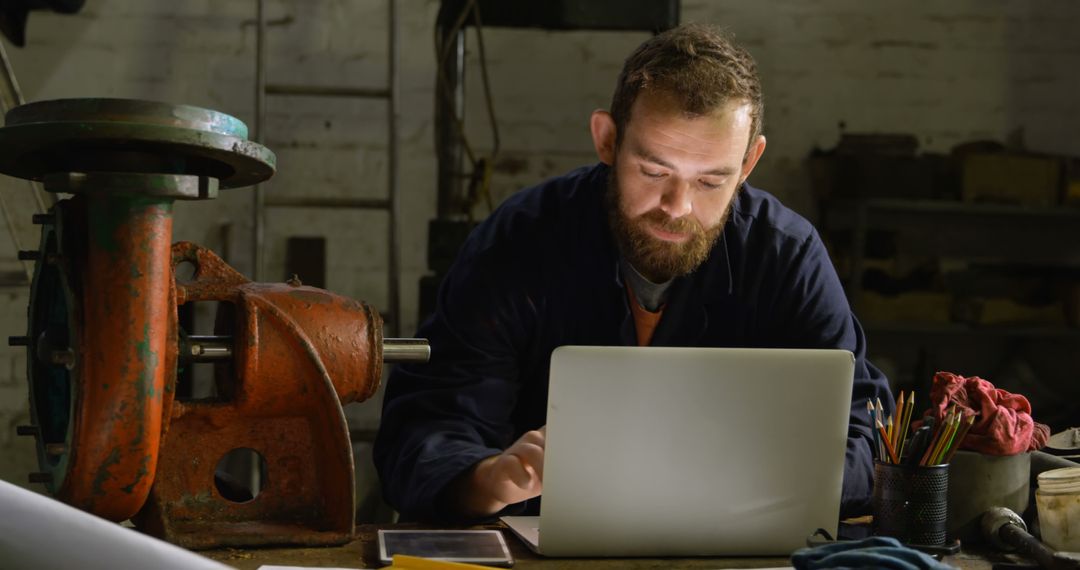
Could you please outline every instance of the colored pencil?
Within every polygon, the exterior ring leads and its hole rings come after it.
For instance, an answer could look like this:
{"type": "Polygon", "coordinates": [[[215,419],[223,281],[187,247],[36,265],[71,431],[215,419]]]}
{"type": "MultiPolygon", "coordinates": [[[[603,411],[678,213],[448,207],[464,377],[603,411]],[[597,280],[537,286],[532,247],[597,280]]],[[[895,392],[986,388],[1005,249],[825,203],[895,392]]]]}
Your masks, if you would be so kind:
{"type": "Polygon", "coordinates": [[[939,450],[931,459],[931,465],[939,465],[943,463],[943,459],[951,444],[955,436],[959,426],[959,421],[962,414],[958,411],[951,417],[946,431],[943,435],[939,450]]]}
{"type": "MultiPolygon", "coordinates": [[[[885,420],[884,409],[880,398],[876,398],[876,422],[884,426],[885,420]]],[[[888,457],[885,453],[885,448],[882,442],[882,459],[884,460],[888,457]]]]}
{"type": "Polygon", "coordinates": [[[891,442],[895,450],[900,450],[900,440],[903,436],[902,429],[902,415],[904,408],[904,392],[901,390],[899,399],[897,401],[896,410],[894,414],[895,418],[891,432],[891,442]]]}
{"type": "Polygon", "coordinates": [[[909,394],[903,413],[902,430],[900,441],[900,447],[898,453],[898,455],[902,457],[906,441],[908,437],[912,415],[914,410],[915,393],[914,391],[909,394]]]}
{"type": "Polygon", "coordinates": [[[950,408],[943,426],[943,430],[939,435],[937,443],[926,464],[927,466],[938,465],[942,454],[951,438],[955,433],[958,422],[959,413],[954,405],[950,408]]]}
{"type": "Polygon", "coordinates": [[[965,417],[959,432],[955,438],[952,447],[945,458],[944,462],[948,464],[959,449],[961,443],[973,424],[976,416],[973,413],[972,415],[965,417]]]}
{"type": "Polygon", "coordinates": [[[895,454],[895,450],[892,448],[891,443],[888,439],[886,429],[880,422],[877,422],[876,427],[881,436],[882,440],[885,445],[889,460],[894,464],[899,463],[898,459],[895,454]]]}
{"type": "Polygon", "coordinates": [[[939,422],[936,428],[928,446],[919,464],[925,466],[931,465],[931,461],[940,451],[942,440],[948,430],[952,415],[952,408],[950,408],[939,422]]]}
{"type": "Polygon", "coordinates": [[[879,436],[877,432],[874,428],[875,420],[874,406],[872,401],[868,400],[867,405],[868,412],[871,429],[873,433],[873,441],[874,443],[872,452],[876,459],[880,461],[883,460],[881,453],[879,442],[879,436]]]}
{"type": "Polygon", "coordinates": [[[958,409],[949,441],[939,457],[939,464],[943,464],[947,463],[946,458],[952,450],[954,446],[958,444],[960,440],[956,439],[964,423],[965,418],[962,409],[958,409]]]}

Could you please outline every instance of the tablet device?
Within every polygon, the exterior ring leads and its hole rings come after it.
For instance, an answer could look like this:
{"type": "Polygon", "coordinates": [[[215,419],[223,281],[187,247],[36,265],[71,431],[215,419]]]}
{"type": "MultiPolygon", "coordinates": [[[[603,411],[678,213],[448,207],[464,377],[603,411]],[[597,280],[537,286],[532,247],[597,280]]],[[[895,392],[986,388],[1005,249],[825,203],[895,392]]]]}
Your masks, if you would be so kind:
{"type": "Polygon", "coordinates": [[[480,564],[503,567],[512,567],[513,559],[501,532],[497,530],[401,530],[379,529],[378,533],[380,562],[391,565],[394,554],[406,555],[452,562],[480,564]]]}

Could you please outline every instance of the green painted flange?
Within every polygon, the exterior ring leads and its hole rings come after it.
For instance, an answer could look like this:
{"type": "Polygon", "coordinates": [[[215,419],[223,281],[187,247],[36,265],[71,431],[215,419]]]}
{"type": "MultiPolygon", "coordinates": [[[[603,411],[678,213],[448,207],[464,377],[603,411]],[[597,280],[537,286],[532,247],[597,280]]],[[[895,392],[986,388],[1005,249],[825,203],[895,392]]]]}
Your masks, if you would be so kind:
{"type": "Polygon", "coordinates": [[[222,189],[254,185],[271,177],[276,169],[276,157],[268,148],[247,139],[247,128],[244,123],[227,114],[197,107],[148,101],[117,99],[61,99],[31,103],[14,108],[7,113],[5,126],[0,129],[0,172],[14,177],[37,180],[54,173],[135,173],[193,175],[217,178],[222,189]]]}

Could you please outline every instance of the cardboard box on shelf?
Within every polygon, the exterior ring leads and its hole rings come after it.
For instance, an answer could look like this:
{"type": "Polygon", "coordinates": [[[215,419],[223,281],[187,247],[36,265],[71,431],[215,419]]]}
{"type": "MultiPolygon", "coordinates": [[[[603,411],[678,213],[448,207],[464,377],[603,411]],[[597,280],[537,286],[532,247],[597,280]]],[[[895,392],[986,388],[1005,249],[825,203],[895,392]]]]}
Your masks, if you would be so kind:
{"type": "Polygon", "coordinates": [[[908,323],[941,324],[950,322],[952,298],[948,293],[925,291],[914,291],[893,295],[885,295],[871,291],[862,291],[858,301],[858,316],[862,321],[877,323],[908,323]]]}
{"type": "Polygon", "coordinates": [[[1002,153],[972,153],[963,157],[962,176],[962,199],[967,202],[994,202],[1048,207],[1058,204],[1060,200],[1062,179],[1062,161],[1055,157],[1000,152],[1002,153]]]}
{"type": "Polygon", "coordinates": [[[975,309],[972,313],[973,320],[970,324],[987,326],[1002,325],[1064,326],[1066,321],[1066,313],[1064,305],[1061,301],[1039,305],[1022,304],[1012,299],[999,297],[989,298],[973,299],[972,304],[975,309]]]}

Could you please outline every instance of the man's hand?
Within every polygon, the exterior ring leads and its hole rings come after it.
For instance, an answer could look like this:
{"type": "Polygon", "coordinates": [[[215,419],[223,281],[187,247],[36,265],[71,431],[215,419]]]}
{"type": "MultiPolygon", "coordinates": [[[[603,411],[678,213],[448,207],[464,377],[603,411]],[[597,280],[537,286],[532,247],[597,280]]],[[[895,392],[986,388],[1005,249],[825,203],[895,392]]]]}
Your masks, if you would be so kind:
{"type": "Polygon", "coordinates": [[[543,470],[546,430],[546,426],[536,430],[527,432],[502,453],[485,459],[476,464],[462,479],[456,491],[459,503],[467,516],[486,516],[496,513],[508,505],[524,501],[540,495],[542,491],[543,470]]]}

